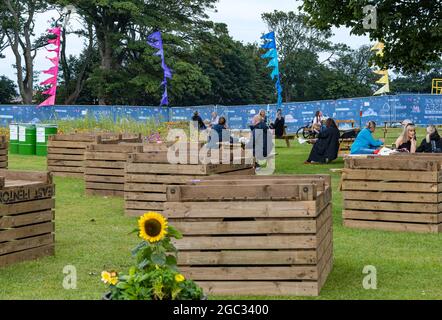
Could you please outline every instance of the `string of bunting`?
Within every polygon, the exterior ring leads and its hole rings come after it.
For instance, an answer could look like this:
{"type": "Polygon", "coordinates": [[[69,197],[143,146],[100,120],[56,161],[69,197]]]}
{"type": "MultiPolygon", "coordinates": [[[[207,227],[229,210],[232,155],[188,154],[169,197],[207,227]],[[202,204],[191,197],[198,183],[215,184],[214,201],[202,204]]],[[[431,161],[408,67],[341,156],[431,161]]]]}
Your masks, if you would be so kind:
{"type": "Polygon", "coordinates": [[[56,93],[57,89],[57,79],[59,68],[60,51],[61,35],[61,27],[56,27],[48,30],[49,35],[48,44],[55,46],[51,49],[46,48],[48,52],[54,52],[56,56],[50,57],[46,57],[54,65],[47,70],[43,71],[43,73],[51,75],[51,77],[40,83],[43,86],[50,85],[49,89],[48,89],[42,93],[50,96],[38,106],[50,106],[55,104],[56,93]]]}
{"type": "Polygon", "coordinates": [[[269,50],[265,54],[260,57],[266,59],[271,59],[266,66],[273,69],[270,75],[273,81],[276,79],[275,86],[277,93],[278,98],[277,103],[279,108],[282,104],[282,89],[280,77],[278,57],[278,53],[276,45],[275,32],[272,32],[265,34],[260,38],[264,40],[264,44],[260,47],[269,50]]]}
{"type": "Polygon", "coordinates": [[[167,87],[167,79],[172,79],[172,72],[170,68],[166,65],[164,55],[164,51],[162,37],[161,32],[157,31],[148,36],[147,43],[152,47],[158,50],[155,54],[161,58],[161,65],[164,72],[164,77],[161,85],[164,86],[164,90],[160,104],[160,106],[169,105],[167,87]]]}
{"type": "MultiPolygon", "coordinates": [[[[388,69],[382,69],[378,70],[374,70],[373,73],[383,76],[377,81],[375,82],[378,84],[382,84],[383,86],[378,90],[374,93],[374,95],[378,95],[391,92],[390,91],[389,82],[389,78],[388,69]]],[[[376,55],[380,56],[382,57],[384,53],[384,43],[380,42],[378,42],[372,47],[371,51],[376,51],[376,55]]]]}

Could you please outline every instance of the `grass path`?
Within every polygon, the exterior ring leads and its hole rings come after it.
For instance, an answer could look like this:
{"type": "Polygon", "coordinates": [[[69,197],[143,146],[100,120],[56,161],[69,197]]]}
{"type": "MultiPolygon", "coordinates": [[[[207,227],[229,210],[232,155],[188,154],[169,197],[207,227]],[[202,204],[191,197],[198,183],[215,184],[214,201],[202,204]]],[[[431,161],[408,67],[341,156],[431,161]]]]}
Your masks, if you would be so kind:
{"type": "MultiPolygon", "coordinates": [[[[23,263],[0,269],[0,299],[100,299],[105,287],[100,281],[100,272],[105,269],[127,270],[132,261],[130,250],[138,241],[134,234],[128,234],[136,225],[136,219],[124,217],[123,210],[123,200],[118,198],[90,197],[84,196],[84,182],[78,179],[56,178],[56,256],[23,263]],[[63,268],[67,265],[73,265],[77,268],[78,286],[76,290],[64,290],[62,284],[64,275],[63,268]]],[[[334,244],[334,268],[318,299],[442,299],[442,235],[400,233],[349,229],[342,226],[342,195],[337,189],[340,177],[338,173],[331,173],[333,186],[334,244]],[[364,290],[362,284],[364,275],[362,271],[365,265],[372,265],[377,268],[378,278],[378,290],[364,290]]],[[[281,143],[277,149],[277,174],[330,173],[330,168],[343,168],[342,160],[332,164],[323,166],[302,164],[308,155],[309,146],[295,144],[293,148],[287,149],[281,143]]],[[[45,170],[45,158],[37,157],[10,155],[10,169],[45,170]]],[[[240,297],[268,299],[273,297],[240,297]]]]}

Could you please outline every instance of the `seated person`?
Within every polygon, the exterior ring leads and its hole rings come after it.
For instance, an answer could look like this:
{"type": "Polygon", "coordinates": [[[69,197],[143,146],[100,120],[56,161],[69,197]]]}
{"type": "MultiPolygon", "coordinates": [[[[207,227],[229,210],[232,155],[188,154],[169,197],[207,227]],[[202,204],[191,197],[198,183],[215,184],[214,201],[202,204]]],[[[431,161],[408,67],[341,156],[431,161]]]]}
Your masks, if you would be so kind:
{"type": "Polygon", "coordinates": [[[233,143],[238,141],[238,139],[230,136],[230,135],[227,129],[226,121],[225,117],[220,117],[218,123],[219,124],[213,125],[211,130],[210,133],[207,147],[210,149],[215,149],[219,148],[219,144],[224,142],[228,142],[233,143]]]}
{"type": "Polygon", "coordinates": [[[284,135],[285,124],[285,120],[283,116],[282,115],[282,110],[278,108],[276,118],[274,122],[275,123],[272,123],[270,127],[275,130],[275,136],[278,138],[282,138],[284,135]]]}
{"type": "Polygon", "coordinates": [[[308,159],[305,163],[329,163],[337,158],[339,149],[339,143],[340,133],[334,120],[330,118],[326,120],[326,129],[320,132],[312,149],[310,155],[308,159]]]}
{"type": "Polygon", "coordinates": [[[426,130],[427,134],[425,139],[423,139],[420,145],[416,150],[416,152],[423,153],[442,153],[442,140],[438,133],[437,128],[433,125],[429,125],[426,130]]]}
{"type": "Polygon", "coordinates": [[[319,133],[321,131],[322,127],[323,116],[322,112],[318,110],[317,112],[316,110],[315,116],[312,122],[312,129],[317,133],[319,133]]]}
{"type": "Polygon", "coordinates": [[[360,132],[352,145],[350,154],[373,154],[375,150],[383,145],[384,143],[383,139],[375,140],[372,135],[376,129],[376,123],[373,121],[369,121],[366,127],[360,132]]]}
{"type": "Polygon", "coordinates": [[[401,150],[405,150],[411,153],[415,153],[416,151],[416,131],[415,127],[413,123],[409,123],[405,125],[403,130],[401,134],[396,141],[395,144],[396,149],[401,150]]]}

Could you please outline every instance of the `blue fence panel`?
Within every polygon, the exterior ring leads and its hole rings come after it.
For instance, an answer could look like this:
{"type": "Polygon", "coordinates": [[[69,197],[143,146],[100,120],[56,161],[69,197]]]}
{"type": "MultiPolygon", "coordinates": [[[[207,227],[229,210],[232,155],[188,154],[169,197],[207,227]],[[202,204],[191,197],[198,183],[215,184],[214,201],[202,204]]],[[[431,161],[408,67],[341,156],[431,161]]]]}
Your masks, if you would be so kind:
{"type": "MultiPolygon", "coordinates": [[[[114,120],[122,118],[129,118],[139,121],[146,121],[150,119],[157,121],[178,121],[191,119],[194,111],[198,110],[202,119],[211,119],[211,111],[217,111],[218,115],[226,117],[229,127],[233,129],[241,129],[248,128],[254,116],[262,109],[267,110],[268,120],[273,121],[276,114],[277,106],[273,104],[267,105],[221,106],[210,105],[206,106],[182,107],[116,106],[62,106],[40,107],[25,105],[0,105],[0,126],[7,126],[10,122],[35,123],[46,121],[77,119],[92,116],[98,119],[103,118],[110,118],[114,120]]],[[[299,127],[311,122],[317,110],[321,110],[325,116],[329,116],[339,120],[353,120],[363,125],[369,120],[374,120],[380,124],[408,119],[419,125],[436,124],[442,124],[442,95],[416,94],[401,94],[393,96],[367,97],[348,99],[287,103],[282,106],[289,132],[295,132],[299,127]]]]}

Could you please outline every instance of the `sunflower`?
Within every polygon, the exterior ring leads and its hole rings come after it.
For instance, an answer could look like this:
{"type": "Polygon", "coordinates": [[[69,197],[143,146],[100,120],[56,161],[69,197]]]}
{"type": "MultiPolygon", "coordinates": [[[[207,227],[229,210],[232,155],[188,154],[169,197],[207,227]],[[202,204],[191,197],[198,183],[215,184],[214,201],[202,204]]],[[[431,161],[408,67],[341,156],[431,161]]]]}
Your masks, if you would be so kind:
{"type": "Polygon", "coordinates": [[[175,277],[175,281],[179,283],[179,282],[183,282],[185,279],[185,277],[181,274],[176,274],[175,277]]]}
{"type": "Polygon", "coordinates": [[[103,271],[101,274],[101,279],[104,283],[108,283],[112,285],[114,285],[118,282],[118,278],[116,273],[114,272],[111,273],[106,271],[103,271]]]}
{"type": "Polygon", "coordinates": [[[138,223],[140,231],[139,234],[140,238],[141,238],[152,243],[162,240],[167,233],[167,221],[161,214],[154,212],[148,212],[139,218],[138,223]]]}

